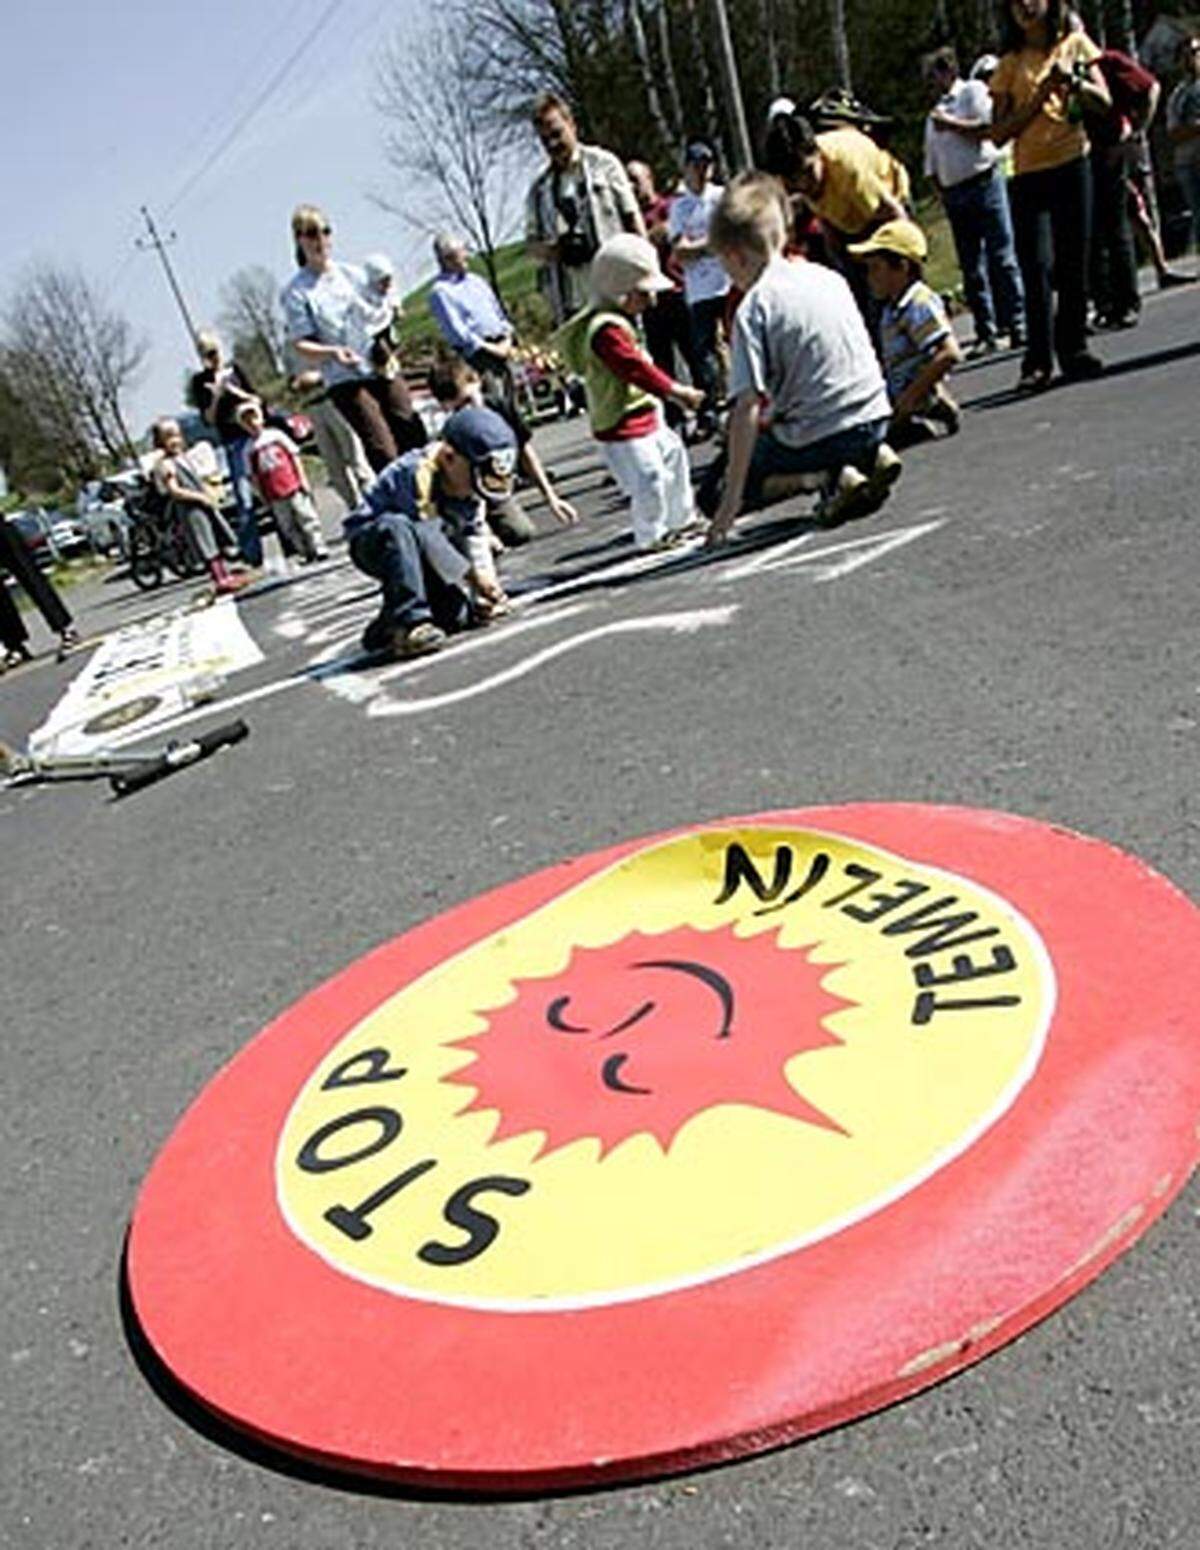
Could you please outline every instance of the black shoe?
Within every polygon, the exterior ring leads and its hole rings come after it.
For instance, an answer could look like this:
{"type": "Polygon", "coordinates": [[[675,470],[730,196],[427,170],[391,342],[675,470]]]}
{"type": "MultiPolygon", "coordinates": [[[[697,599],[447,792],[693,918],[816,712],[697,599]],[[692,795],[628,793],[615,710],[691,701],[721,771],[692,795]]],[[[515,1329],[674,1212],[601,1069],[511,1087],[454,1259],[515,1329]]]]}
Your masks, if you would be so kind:
{"type": "Polygon", "coordinates": [[[1063,376],[1068,380],[1075,381],[1091,380],[1103,375],[1105,368],[1104,362],[1094,355],[1085,350],[1063,362],[1062,367],[1063,376]]]}
{"type": "Polygon", "coordinates": [[[1195,283],[1195,277],[1166,269],[1158,278],[1158,289],[1164,290],[1195,283]]]}

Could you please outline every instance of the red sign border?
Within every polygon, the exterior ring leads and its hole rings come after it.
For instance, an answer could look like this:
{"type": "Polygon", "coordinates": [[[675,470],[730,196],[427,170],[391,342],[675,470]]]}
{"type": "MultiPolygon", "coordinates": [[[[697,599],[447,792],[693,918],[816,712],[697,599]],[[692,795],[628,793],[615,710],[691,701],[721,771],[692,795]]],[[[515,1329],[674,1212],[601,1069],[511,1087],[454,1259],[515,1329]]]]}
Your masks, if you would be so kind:
{"type": "Polygon", "coordinates": [[[460,905],[383,945],[301,999],[246,1046],[207,1086],[176,1127],[145,1181],[132,1220],[126,1265],[133,1307],[152,1348],[187,1392],[243,1433],[330,1468],[442,1489],[526,1491],[644,1477],[758,1452],[863,1415],[938,1381],[1010,1340],[1079,1291],[1159,1216],[1196,1164],[1200,1073],[1192,1008],[1200,1004],[1200,910],[1139,860],[1101,843],[1036,821],[964,808],[858,804],[772,812],[695,824],[565,862],[460,905]],[[1058,1005],[1041,1064],[1011,1109],[971,1148],[894,1205],[804,1250],[709,1283],[639,1301],[551,1314],[489,1313],[403,1298],[338,1273],[294,1237],[278,1212],[273,1171],[279,1133],[299,1089],[338,1040],[402,984],[637,850],[689,832],[745,826],[802,826],[847,836],[974,880],[1008,900],[1042,934],[1058,977],[1058,1005]]]}

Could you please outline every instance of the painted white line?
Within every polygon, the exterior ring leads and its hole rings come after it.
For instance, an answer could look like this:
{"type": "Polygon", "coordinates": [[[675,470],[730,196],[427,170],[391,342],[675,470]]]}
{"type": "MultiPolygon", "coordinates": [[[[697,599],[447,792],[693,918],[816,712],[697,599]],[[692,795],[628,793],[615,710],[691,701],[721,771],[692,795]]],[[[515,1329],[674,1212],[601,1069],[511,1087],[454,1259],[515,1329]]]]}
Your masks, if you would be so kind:
{"type": "Polygon", "coordinates": [[[789,557],[813,540],[816,535],[810,530],[781,544],[768,545],[743,562],[723,572],[720,578],[722,582],[736,581],[774,567],[785,557],[789,557]]]}
{"type": "Polygon", "coordinates": [[[369,717],[411,715],[460,703],[517,680],[568,653],[602,639],[639,632],[664,631],[681,634],[692,633],[709,626],[727,624],[736,612],[738,604],[721,607],[611,622],[543,649],[523,661],[486,678],[445,694],[407,701],[385,699],[369,704],[367,711],[369,717]]]}
{"type": "MultiPolygon", "coordinates": [[[[803,571],[817,581],[828,581],[840,578],[939,528],[944,523],[939,520],[916,525],[889,533],[842,541],[817,550],[797,552],[799,545],[795,543],[770,551],[765,559],[756,556],[755,574],[768,574],[778,571],[803,571]]],[[[725,575],[724,581],[741,579],[748,572],[741,569],[725,575]]]]}

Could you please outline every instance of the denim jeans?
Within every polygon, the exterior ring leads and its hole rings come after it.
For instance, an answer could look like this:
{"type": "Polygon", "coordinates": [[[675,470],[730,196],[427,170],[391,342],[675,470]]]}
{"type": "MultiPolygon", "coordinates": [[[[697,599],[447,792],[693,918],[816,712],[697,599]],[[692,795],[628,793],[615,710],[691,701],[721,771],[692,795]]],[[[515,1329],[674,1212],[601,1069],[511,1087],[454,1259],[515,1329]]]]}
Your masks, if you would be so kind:
{"type": "Polygon", "coordinates": [[[1190,207],[1193,239],[1197,252],[1200,252],[1200,162],[1191,165],[1177,166],[1176,175],[1190,207]]]}
{"type": "Polygon", "coordinates": [[[468,567],[464,557],[451,543],[440,518],[418,520],[399,513],[385,513],[353,531],[348,542],[351,561],[358,569],[382,582],[383,598],[380,622],[390,629],[407,629],[432,619],[447,630],[462,626],[467,616],[467,597],[462,585],[468,567]]]}
{"type": "Polygon", "coordinates": [[[257,568],[263,564],[263,550],[258,528],[248,470],[248,437],[239,436],[224,444],[232,490],[237,510],[237,537],[243,560],[257,568]]]}
{"type": "MultiPolygon", "coordinates": [[[[869,474],[874,466],[876,452],[885,439],[890,420],[888,417],[860,424],[801,447],[790,447],[767,432],[760,433],[754,445],[741,506],[743,512],[757,510],[765,504],[763,489],[765,482],[774,476],[805,474],[837,474],[843,467],[851,466],[869,474]]],[[[697,494],[697,503],[706,516],[712,517],[719,504],[726,471],[726,455],[724,451],[704,473],[697,494]]]]}
{"type": "Polygon", "coordinates": [[[696,386],[705,393],[704,411],[711,413],[715,409],[720,392],[720,374],[718,356],[719,328],[726,309],[726,299],[724,295],[689,304],[688,309],[692,341],[693,358],[689,365],[693,372],[696,386]]]}
{"type": "Polygon", "coordinates": [[[1023,332],[1025,324],[1025,294],[1017,259],[1005,177],[995,167],[988,175],[944,190],[943,198],[964,280],[966,298],[975,321],[976,337],[985,340],[993,339],[997,332],[1023,332]]]}

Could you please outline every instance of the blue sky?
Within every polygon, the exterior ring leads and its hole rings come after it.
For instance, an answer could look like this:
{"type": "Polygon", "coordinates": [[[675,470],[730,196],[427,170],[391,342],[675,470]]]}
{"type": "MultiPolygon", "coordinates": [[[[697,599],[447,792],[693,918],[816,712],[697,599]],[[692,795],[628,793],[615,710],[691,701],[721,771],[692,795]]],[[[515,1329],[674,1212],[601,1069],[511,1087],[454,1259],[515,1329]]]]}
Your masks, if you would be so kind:
{"type": "Polygon", "coordinates": [[[134,423],[141,429],[156,414],[179,406],[183,371],[190,363],[187,338],[156,256],[133,247],[142,228],[137,207],[146,202],[162,229],[177,233],[170,254],[198,327],[214,320],[219,285],[240,267],[262,263],[283,282],[294,269],[289,233],[290,210],[301,201],[317,202],[333,219],[337,255],[351,259],[379,249],[392,253],[406,287],[430,269],[427,243],[371,201],[371,190],[387,190],[390,176],[382,155],[383,124],[372,105],[372,62],[383,42],[420,24],[429,0],[262,0],[256,5],[215,0],[199,5],[172,0],[124,0],[115,7],[51,0],[39,7],[12,7],[5,23],[6,81],[0,97],[0,195],[10,235],[0,259],[0,301],[9,301],[23,266],[36,257],[78,265],[151,340],[146,378],[131,396],[134,423]],[[311,29],[332,11],[313,42],[215,165],[183,192],[311,29]]]}

